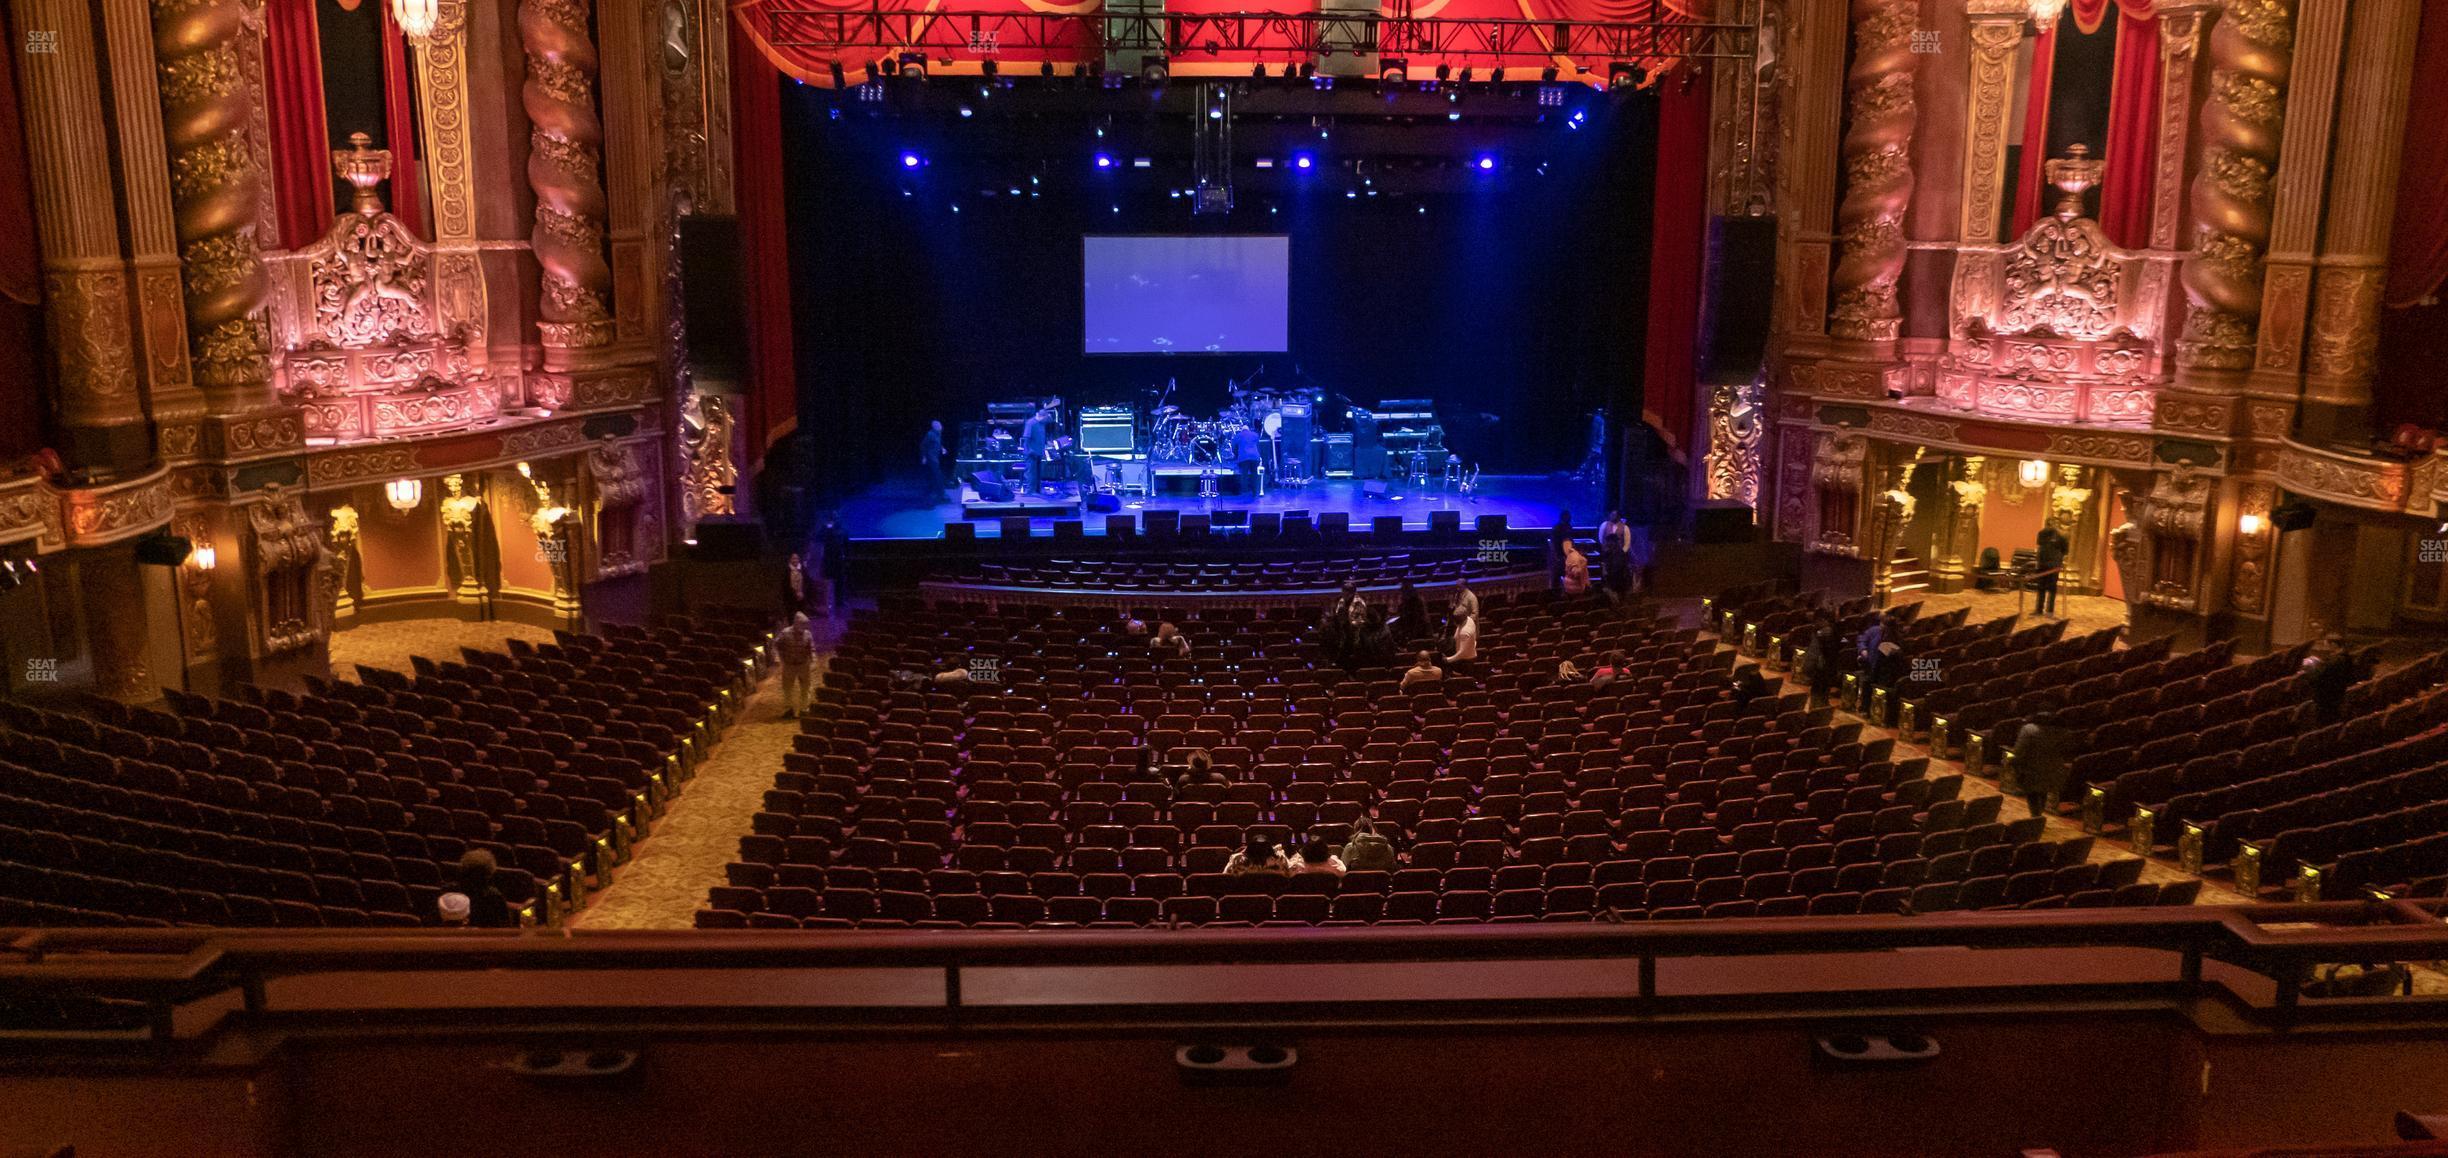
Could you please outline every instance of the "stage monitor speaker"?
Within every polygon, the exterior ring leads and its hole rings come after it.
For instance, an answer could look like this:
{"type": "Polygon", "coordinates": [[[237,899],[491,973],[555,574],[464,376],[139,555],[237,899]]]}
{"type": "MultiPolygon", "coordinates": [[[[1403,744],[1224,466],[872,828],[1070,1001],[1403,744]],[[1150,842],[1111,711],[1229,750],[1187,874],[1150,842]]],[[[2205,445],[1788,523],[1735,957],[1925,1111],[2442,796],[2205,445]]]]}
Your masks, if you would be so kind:
{"type": "Polygon", "coordinates": [[[993,471],[981,470],[973,473],[971,482],[981,501],[1000,503],[1014,502],[1015,494],[1012,488],[997,477],[993,471]]]}
{"type": "Polygon", "coordinates": [[[1179,520],[1179,533],[1184,538],[1204,538],[1210,533],[1211,517],[1208,513],[1183,513],[1179,520]]]}
{"type": "Polygon", "coordinates": [[[1251,539],[1272,539],[1282,533],[1284,519],[1282,514],[1275,512],[1257,512],[1249,515],[1249,528],[1251,539]]]}
{"type": "Polygon", "coordinates": [[[1362,485],[1362,493],[1365,498],[1384,498],[1388,495],[1390,488],[1385,481],[1372,475],[1362,485]]]}
{"type": "Polygon", "coordinates": [[[1746,543],[1755,540],[1754,513],[1749,506],[1735,500],[1715,500],[1699,504],[1693,511],[1693,541],[1702,544],[1746,543]]]}
{"type": "Polygon", "coordinates": [[[1347,511],[1328,511],[1320,514],[1318,518],[1318,529],[1323,533],[1334,535],[1341,535],[1349,533],[1351,516],[1347,511]]]}
{"type": "Polygon", "coordinates": [[[1030,538],[1032,532],[1031,519],[1026,515],[1003,516],[999,521],[999,537],[1004,540],[1025,540],[1030,538]]]}
{"type": "Polygon", "coordinates": [[[1329,434],[1323,439],[1322,474],[1346,477],[1354,472],[1355,461],[1352,437],[1348,434],[1329,434]]]}
{"type": "Polygon", "coordinates": [[[1076,542],[1084,539],[1085,529],[1083,520],[1055,520],[1052,525],[1052,535],[1055,540],[1076,542]]]}
{"type": "Polygon", "coordinates": [[[1127,514],[1107,514],[1104,521],[1105,535],[1108,539],[1125,540],[1135,536],[1137,525],[1136,516],[1127,514]]]}
{"type": "Polygon", "coordinates": [[[1701,306],[1700,374],[1703,384],[1737,384],[1757,381],[1763,367],[1775,273],[1776,217],[1713,217],[1709,222],[1707,274],[1701,306]]]}
{"type": "Polygon", "coordinates": [[[1217,529],[1247,527],[1249,512],[1239,509],[1218,509],[1210,513],[1211,525],[1217,529]]]}
{"type": "Polygon", "coordinates": [[[744,381],[746,340],[744,319],[747,312],[742,291],[739,223],[735,217],[689,214],[679,219],[679,262],[688,364],[693,375],[709,381],[735,384],[744,381]]]}
{"type": "Polygon", "coordinates": [[[701,561],[733,561],[759,558],[763,550],[763,534],[761,525],[756,519],[709,519],[700,521],[695,530],[696,542],[691,557],[701,561]]]}
{"type": "Polygon", "coordinates": [[[2316,520],[2317,508],[2300,500],[2294,500],[2277,507],[2271,511],[2270,524],[2282,533],[2304,530],[2312,526],[2316,520]]]}
{"type": "Polygon", "coordinates": [[[1459,535],[1461,525],[1461,511],[1448,509],[1430,511],[1429,530],[1435,534],[1449,536],[1459,535]]]}
{"type": "Polygon", "coordinates": [[[1109,514],[1121,510],[1121,501],[1118,495],[1107,493],[1091,493],[1084,502],[1086,512],[1100,514],[1109,514]]]}
{"type": "Polygon", "coordinates": [[[1501,537],[1509,534],[1507,516],[1500,514],[1478,515],[1475,520],[1475,530],[1481,537],[1501,537]]]}
{"type": "Polygon", "coordinates": [[[1371,520],[1371,532],[1374,537],[1380,539],[1390,539],[1400,536],[1403,531],[1403,518],[1398,515],[1378,515],[1371,520]]]}
{"type": "Polygon", "coordinates": [[[1282,533],[1285,538],[1295,540],[1306,539],[1315,534],[1317,528],[1313,519],[1308,514],[1293,514],[1284,516],[1282,523],[1282,533]]]}
{"type": "Polygon", "coordinates": [[[1152,537],[1173,537],[1178,534],[1180,527],[1180,512],[1171,510],[1146,509],[1141,512],[1142,526],[1144,533],[1152,537]]]}
{"type": "Polygon", "coordinates": [[[943,535],[946,542],[967,544],[976,542],[975,524],[963,521],[945,524],[943,535]]]}

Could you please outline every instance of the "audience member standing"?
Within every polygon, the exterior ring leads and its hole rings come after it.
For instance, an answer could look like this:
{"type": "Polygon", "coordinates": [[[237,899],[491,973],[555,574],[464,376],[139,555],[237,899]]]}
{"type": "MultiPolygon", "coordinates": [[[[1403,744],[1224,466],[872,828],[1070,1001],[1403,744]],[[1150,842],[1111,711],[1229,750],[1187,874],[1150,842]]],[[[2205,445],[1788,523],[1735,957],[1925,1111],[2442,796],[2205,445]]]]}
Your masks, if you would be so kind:
{"type": "Polygon", "coordinates": [[[807,615],[803,612],[794,614],[792,622],[775,637],[775,648],[781,671],[781,687],[784,704],[783,718],[795,718],[806,709],[812,685],[815,644],[807,615]]]}
{"type": "Polygon", "coordinates": [[[2055,710],[2043,708],[2018,731],[2013,750],[2018,787],[2033,816],[2046,816],[2049,800],[2061,796],[2069,778],[2074,736],[2070,729],[2058,723],[2055,710]]]}
{"type": "Polygon", "coordinates": [[[1834,701],[1850,656],[1849,644],[1834,617],[1824,614],[1819,617],[1810,642],[1799,661],[1802,675],[1809,687],[1809,707],[1814,709],[1834,701]]]}
{"type": "Polygon", "coordinates": [[[1406,579],[1401,584],[1396,606],[1397,610],[1391,625],[1394,641],[1400,644],[1416,643],[1431,633],[1424,600],[1412,580],[1406,579]]]}
{"type": "Polygon", "coordinates": [[[1602,571],[1601,582],[1608,600],[1618,604],[1632,595],[1631,529],[1620,510],[1613,510],[1600,527],[1598,546],[1602,571]]]}
{"type": "Polygon", "coordinates": [[[2034,610],[2036,614],[2053,616],[2057,613],[2059,580],[2069,548],[2067,537],[2052,523],[2043,525],[2036,539],[2036,571],[2033,586],[2035,593],[2034,610]]]}
{"type": "Polygon", "coordinates": [[[1445,656],[1445,665],[1448,671],[1459,673],[1465,672],[1474,665],[1478,655],[1478,627],[1475,619],[1465,616],[1457,619],[1453,627],[1449,654],[1445,656]]]}
{"type": "Polygon", "coordinates": [[[2345,718],[2347,701],[2356,676],[2354,656],[2337,634],[2324,637],[2306,659],[2304,669],[2305,688],[2316,710],[2318,722],[2322,725],[2338,723],[2345,718]]]}
{"type": "Polygon", "coordinates": [[[951,480],[944,464],[945,447],[942,421],[932,421],[920,440],[919,457],[924,476],[938,493],[950,487],[951,480]]]}
{"type": "Polygon", "coordinates": [[[1573,522],[1569,510],[1559,512],[1556,523],[1550,530],[1546,547],[1551,594],[1559,595],[1563,593],[1565,581],[1565,553],[1573,538],[1573,522]]]}
{"type": "Polygon", "coordinates": [[[1450,616],[1456,620],[1464,618],[1476,619],[1480,613],[1479,599],[1467,584],[1467,580],[1457,580],[1454,587],[1454,593],[1449,610],[1450,616]]]}
{"type": "Polygon", "coordinates": [[[1589,562],[1576,543],[1568,539],[1562,546],[1563,564],[1561,593],[1568,598],[1577,598],[1587,595],[1590,589],[1589,562]]]}

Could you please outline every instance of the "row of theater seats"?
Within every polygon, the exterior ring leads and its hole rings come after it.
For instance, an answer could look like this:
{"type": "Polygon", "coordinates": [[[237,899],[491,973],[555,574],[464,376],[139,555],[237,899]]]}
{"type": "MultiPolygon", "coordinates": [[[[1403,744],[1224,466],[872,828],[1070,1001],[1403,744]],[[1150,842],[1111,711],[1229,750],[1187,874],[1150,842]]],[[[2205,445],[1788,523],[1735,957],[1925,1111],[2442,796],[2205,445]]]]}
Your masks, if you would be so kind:
{"type": "Polygon", "coordinates": [[[1526,568],[1508,560],[1484,560],[1474,554],[1389,553],[1334,560],[1189,562],[1051,559],[1040,562],[976,561],[938,576],[938,582],[1004,587],[1209,594],[1331,590],[1348,581],[1370,588],[1391,588],[1408,581],[1424,588],[1462,581],[1488,582],[1539,574],[1535,566],[1526,568]]]}
{"type": "MultiPolygon", "coordinates": [[[[1249,662],[1202,669],[1195,680],[1168,681],[1112,647],[1113,615],[1001,607],[1005,622],[979,632],[954,609],[899,605],[854,625],[772,793],[702,920],[716,927],[784,922],[1039,923],[1468,919],[1657,912],[1675,916],[2008,906],[2042,903],[2137,903],[2138,859],[2109,872],[2040,840],[2039,826],[1998,823],[1998,799],[1958,800],[1961,778],[1925,779],[1926,760],[1894,760],[1892,740],[1862,741],[1859,726],[1803,709],[1800,695],[1744,697],[1729,676],[1732,654],[1648,612],[1611,613],[1538,597],[1488,604],[1481,652],[1493,671],[1548,672],[1568,658],[1587,671],[1608,650],[1629,655],[1614,683],[1521,679],[1502,689],[1457,680],[1423,693],[1395,694],[1381,673],[1323,670],[1305,651],[1302,617],[1224,620],[1251,649],[1249,662]],[[1218,871],[1245,840],[1341,842],[1363,817],[1399,844],[1404,867],[1379,888],[1351,885],[1260,918],[1248,881],[1218,871]],[[1032,671],[1047,650],[1062,649],[1062,684],[1018,680],[954,691],[913,688],[890,678],[899,663],[964,663],[971,639],[1004,670],[1032,671]],[[1215,782],[1181,782],[1186,750],[1213,758],[1215,782]]],[[[2001,649],[2048,647],[2051,631],[1992,637],[2001,649]]]]}
{"type": "Polygon", "coordinates": [[[608,875],[614,858],[711,734],[765,633],[760,620],[735,615],[585,637],[457,662],[419,662],[415,678],[385,672],[368,683],[317,681],[306,695],[246,686],[236,700],[171,693],[175,714],[85,698],[70,711],[0,704],[0,921],[21,924],[408,926],[429,922],[463,852],[480,847],[496,856],[504,895],[548,921],[608,875]]]}

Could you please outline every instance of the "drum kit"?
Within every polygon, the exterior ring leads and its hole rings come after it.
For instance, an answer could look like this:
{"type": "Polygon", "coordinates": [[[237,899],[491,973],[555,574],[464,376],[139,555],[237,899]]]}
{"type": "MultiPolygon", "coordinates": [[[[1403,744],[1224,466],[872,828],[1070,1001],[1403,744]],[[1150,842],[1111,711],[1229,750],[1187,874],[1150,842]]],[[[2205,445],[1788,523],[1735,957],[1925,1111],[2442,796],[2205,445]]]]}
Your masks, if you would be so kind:
{"type": "Polygon", "coordinates": [[[1231,400],[1214,419],[1201,420],[1173,405],[1160,406],[1153,415],[1152,457],[1165,461],[1223,465],[1235,433],[1255,428],[1272,446],[1283,432],[1283,394],[1269,387],[1232,387],[1231,400]]]}

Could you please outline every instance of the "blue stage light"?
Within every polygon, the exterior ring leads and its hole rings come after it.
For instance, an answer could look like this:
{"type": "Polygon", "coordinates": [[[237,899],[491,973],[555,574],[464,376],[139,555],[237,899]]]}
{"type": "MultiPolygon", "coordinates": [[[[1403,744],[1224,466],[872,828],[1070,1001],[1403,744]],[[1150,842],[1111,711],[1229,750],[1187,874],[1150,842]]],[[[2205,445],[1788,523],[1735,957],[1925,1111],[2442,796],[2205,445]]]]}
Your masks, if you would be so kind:
{"type": "Polygon", "coordinates": [[[1094,158],[1094,165],[1100,169],[1111,169],[1115,162],[1111,155],[1104,153],[1097,153],[1094,158]]]}
{"type": "Polygon", "coordinates": [[[1482,154],[1478,157],[1475,163],[1476,168],[1485,171],[1493,170],[1496,165],[1496,160],[1493,155],[1482,154]]]}
{"type": "Polygon", "coordinates": [[[906,168],[917,168],[923,163],[920,155],[914,152],[903,152],[900,157],[901,165],[906,168]]]}
{"type": "Polygon", "coordinates": [[[1307,170],[1313,167],[1313,159],[1311,155],[1303,153],[1295,156],[1294,163],[1297,168],[1307,170]]]}

